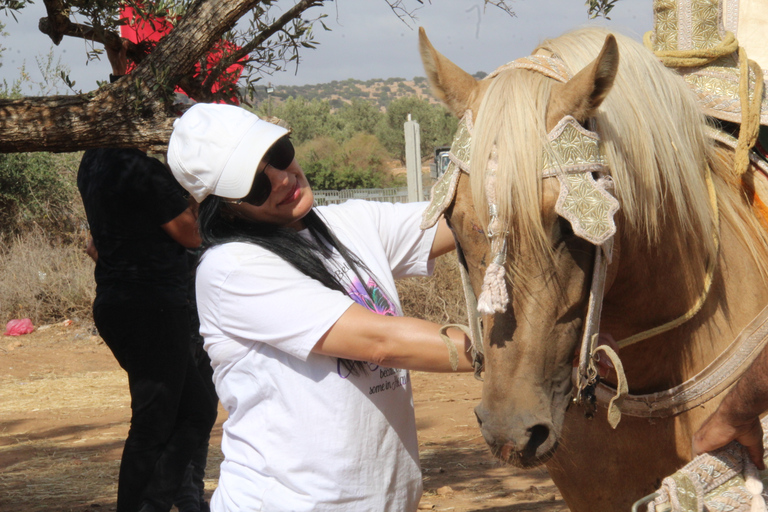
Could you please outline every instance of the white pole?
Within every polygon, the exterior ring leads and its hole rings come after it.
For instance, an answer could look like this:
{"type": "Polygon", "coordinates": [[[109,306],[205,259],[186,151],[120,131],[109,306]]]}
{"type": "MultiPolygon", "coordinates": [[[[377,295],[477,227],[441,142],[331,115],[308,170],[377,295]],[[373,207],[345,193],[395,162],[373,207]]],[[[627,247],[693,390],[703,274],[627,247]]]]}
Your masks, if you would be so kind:
{"type": "Polygon", "coordinates": [[[404,124],[406,163],[408,190],[408,202],[415,202],[424,200],[422,185],[421,158],[420,145],[420,129],[419,124],[411,119],[411,114],[408,114],[407,120],[404,124]]]}

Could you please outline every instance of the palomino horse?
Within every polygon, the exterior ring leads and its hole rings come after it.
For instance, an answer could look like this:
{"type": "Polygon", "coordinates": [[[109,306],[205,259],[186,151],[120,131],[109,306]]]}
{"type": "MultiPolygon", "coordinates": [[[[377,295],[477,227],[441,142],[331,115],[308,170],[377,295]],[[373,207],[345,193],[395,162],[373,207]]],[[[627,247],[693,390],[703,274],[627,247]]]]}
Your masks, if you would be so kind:
{"type": "MultiPolygon", "coordinates": [[[[627,511],[635,500],[654,491],[663,479],[691,459],[691,435],[721,400],[722,392],[749,363],[749,357],[720,363],[718,372],[693,379],[699,396],[687,401],[688,390],[658,409],[654,399],[669,399],[675,385],[688,389],[692,379],[730,346],[731,352],[745,352],[733,341],[759,331],[752,356],[762,348],[768,301],[768,237],[753,209],[752,170],[742,178],[733,177],[733,151],[711,140],[705,119],[687,85],[640,44],[600,29],[582,29],[543,43],[533,56],[516,61],[478,81],[436,51],[421,30],[419,48],[435,94],[461,119],[465,138],[454,142],[452,159],[462,169],[444,189],[444,210],[466,259],[471,286],[479,296],[494,286],[488,268],[498,261],[502,269],[501,288],[481,319],[485,367],[482,402],[475,408],[481,431],[495,456],[523,468],[545,464],[572,512],[627,511]],[[620,340],[681,318],[665,330],[652,331],[647,340],[619,349],[630,395],[644,395],[629,406],[614,430],[606,419],[606,408],[600,404],[593,419],[585,418],[585,408],[573,404],[572,368],[586,322],[597,252],[610,259],[603,276],[602,317],[594,329],[620,340]],[[569,215],[560,189],[583,187],[597,203],[600,232],[592,237],[583,219],[569,215]],[[565,162],[582,144],[593,148],[591,156],[581,163],[565,162]],[[698,381],[716,381],[702,391],[698,381]]],[[[611,370],[604,381],[616,388],[619,373],[611,370]]],[[[443,210],[434,203],[424,219],[443,210]]],[[[589,403],[592,380],[581,400],[589,403]]]]}

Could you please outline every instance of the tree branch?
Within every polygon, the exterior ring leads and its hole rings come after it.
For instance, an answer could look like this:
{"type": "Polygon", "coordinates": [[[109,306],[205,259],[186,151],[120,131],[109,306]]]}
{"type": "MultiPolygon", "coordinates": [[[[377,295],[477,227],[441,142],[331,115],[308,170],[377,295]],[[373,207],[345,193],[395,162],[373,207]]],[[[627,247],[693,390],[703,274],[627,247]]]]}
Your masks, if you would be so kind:
{"type": "Polygon", "coordinates": [[[281,30],[290,22],[300,17],[308,8],[319,6],[323,4],[325,0],[302,0],[287,11],[270,25],[260,31],[257,37],[252,40],[241,48],[227,55],[222,55],[221,59],[215,68],[211,70],[203,85],[203,89],[210,89],[219,78],[224,71],[244,58],[250,53],[260,48],[262,44],[276,33],[281,30]]]}
{"type": "Polygon", "coordinates": [[[48,15],[48,31],[43,32],[50,37],[54,44],[58,46],[66,33],[69,24],[71,23],[69,18],[70,12],[67,5],[61,0],[44,0],[44,4],[48,15]]]}
{"type": "Polygon", "coordinates": [[[126,78],[89,95],[38,97],[28,97],[16,100],[0,100],[0,124],[3,136],[0,140],[0,152],[41,151],[63,152],[98,147],[143,147],[162,148],[166,143],[172,127],[173,118],[162,108],[154,108],[159,102],[132,80],[126,78]]]}
{"type": "MultiPolygon", "coordinates": [[[[254,63],[250,73],[279,69],[278,62],[298,60],[301,48],[314,46],[310,28],[315,21],[302,16],[309,8],[322,5],[331,0],[292,0],[290,8],[275,20],[268,21],[267,10],[276,0],[192,0],[176,27],[157,43],[128,44],[127,57],[137,65],[127,77],[87,94],[0,101],[0,152],[37,151],[68,151],[105,146],[162,148],[167,142],[178,107],[173,104],[173,91],[177,85],[195,100],[228,99],[238,92],[235,84],[221,83],[229,67],[237,63],[254,63]],[[232,51],[225,47],[217,64],[209,71],[205,65],[195,77],[196,67],[236,24],[238,20],[252,10],[256,12],[243,46],[232,51]],[[223,85],[215,94],[212,89],[216,83],[223,85]]],[[[57,44],[67,35],[118,49],[121,44],[118,0],[91,2],[68,0],[44,0],[48,16],[40,20],[40,29],[57,44]],[[71,22],[70,7],[86,18],[91,26],[71,22]]],[[[155,15],[169,15],[163,2],[153,3],[155,15]]],[[[405,9],[405,0],[386,0],[395,11],[405,9]]],[[[505,9],[504,0],[483,0],[487,3],[505,9]]],[[[616,0],[591,0],[610,3],[616,0]]],[[[409,0],[423,5],[423,0],[409,0]]]]}
{"type": "MultiPolygon", "coordinates": [[[[70,151],[104,146],[162,148],[167,142],[176,113],[172,106],[173,88],[178,82],[195,94],[200,88],[187,76],[194,71],[194,65],[236,21],[257,4],[258,0],[197,0],[190,8],[178,27],[160,41],[149,55],[145,56],[129,76],[89,94],[75,96],[31,97],[18,100],[0,100],[0,152],[39,151],[70,151]]],[[[65,30],[95,40],[105,37],[84,30],[70,23],[65,30]]]]}
{"type": "MultiPolygon", "coordinates": [[[[191,4],[178,26],[154,46],[148,55],[132,44],[136,52],[130,57],[138,66],[126,77],[89,94],[74,96],[30,97],[18,100],[0,100],[0,152],[39,151],[69,151],[98,147],[147,147],[160,150],[166,145],[177,113],[173,103],[173,88],[178,85],[195,99],[206,99],[214,96],[202,86],[202,77],[193,78],[195,66],[236,22],[250,10],[260,6],[260,0],[197,0],[191,4]]],[[[95,29],[70,22],[56,24],[49,21],[62,10],[56,0],[47,0],[52,6],[48,21],[41,24],[54,38],[67,35],[108,45],[118,44],[121,40],[116,32],[94,22],[95,29]]],[[[283,24],[310,6],[319,5],[328,0],[304,0],[281,18],[283,24]]],[[[263,43],[272,34],[268,32],[257,37],[263,43]]]]}
{"type": "MultiPolygon", "coordinates": [[[[54,39],[54,36],[68,36],[102,44],[106,47],[110,47],[116,50],[120,49],[123,40],[117,32],[109,30],[97,32],[91,27],[83,24],[73,23],[67,17],[64,22],[57,25],[48,17],[39,19],[38,29],[43,33],[54,39]]],[[[128,41],[127,54],[128,58],[135,63],[139,63],[148,54],[150,49],[145,45],[138,45],[132,42],[128,41]]]]}

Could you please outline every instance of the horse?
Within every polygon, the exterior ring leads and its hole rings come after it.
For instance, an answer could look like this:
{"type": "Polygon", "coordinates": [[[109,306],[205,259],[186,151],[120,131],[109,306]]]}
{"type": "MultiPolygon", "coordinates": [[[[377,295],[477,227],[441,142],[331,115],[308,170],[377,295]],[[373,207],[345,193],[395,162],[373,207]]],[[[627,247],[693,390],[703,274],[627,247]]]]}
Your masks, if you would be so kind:
{"type": "MultiPolygon", "coordinates": [[[[463,122],[459,130],[472,135],[454,142],[451,158],[462,169],[444,189],[443,208],[431,208],[432,214],[443,212],[462,251],[472,291],[481,297],[494,289],[493,264],[502,270],[496,295],[480,318],[484,364],[482,399],[475,410],[482,434],[493,454],[506,463],[528,468],[544,464],[572,512],[629,510],[633,502],[657,489],[662,479],[691,460],[691,435],[717,406],[727,388],[752,359],[727,364],[720,380],[692,402],[677,400],[661,409],[656,408],[677,387],[685,387],[722,354],[738,338],[743,340],[768,313],[768,239],[765,222],[754,211],[759,201],[749,183],[757,178],[754,166],[743,177],[733,175],[734,149],[713,139],[708,121],[680,76],[663,66],[645,47],[622,35],[597,28],[580,29],[543,42],[523,64],[508,64],[479,81],[434,49],[422,27],[419,37],[420,53],[433,93],[463,122]],[[588,328],[620,340],[650,330],[646,340],[618,349],[619,358],[592,367],[607,373],[600,384],[594,378],[585,386],[574,385],[574,367],[584,333],[588,328]],[[602,204],[603,233],[591,240],[580,220],[564,215],[562,193],[572,171],[602,204]],[[565,123],[577,144],[599,142],[599,154],[586,164],[563,171],[570,141],[555,155],[552,147],[565,123]],[[642,395],[635,408],[608,422],[605,412],[619,413],[626,404],[599,402],[592,419],[595,385],[616,389],[625,377],[630,395],[642,395]],[[587,326],[596,265],[603,260],[602,311],[595,326],[587,326]]],[[[753,358],[766,341],[762,337],[751,352],[753,358]]],[[[587,341],[596,347],[595,335],[587,341]]]]}

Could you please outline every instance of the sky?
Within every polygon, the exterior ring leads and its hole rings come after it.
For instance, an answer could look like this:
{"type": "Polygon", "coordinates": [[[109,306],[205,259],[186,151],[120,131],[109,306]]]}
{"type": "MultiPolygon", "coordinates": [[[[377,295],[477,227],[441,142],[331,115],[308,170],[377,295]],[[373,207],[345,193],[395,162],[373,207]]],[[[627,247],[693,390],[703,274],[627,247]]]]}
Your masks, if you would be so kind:
{"type": "MultiPolygon", "coordinates": [[[[406,0],[409,6],[419,7],[416,13],[417,20],[406,24],[396,17],[384,0],[337,0],[308,12],[328,14],[325,23],[332,31],[326,32],[321,29],[316,33],[318,49],[303,51],[299,67],[263,77],[262,83],[274,86],[316,84],[351,78],[361,80],[398,77],[409,79],[425,75],[418,52],[418,26],[423,26],[434,47],[470,74],[481,70],[488,73],[502,64],[528,54],[545,38],[557,36],[571,29],[587,25],[605,26],[639,40],[644,32],[653,29],[652,0],[620,0],[610,14],[610,19],[589,20],[584,0],[506,0],[517,16],[511,17],[494,6],[484,7],[482,0],[433,0],[421,6],[414,0],[406,0]]],[[[45,16],[44,4],[40,1],[27,7],[17,16],[18,23],[10,17],[0,19],[6,26],[0,44],[7,49],[0,58],[0,83],[18,78],[22,65],[34,80],[40,81],[36,60],[45,61],[52,48],[55,61],[68,67],[70,79],[75,81],[75,89],[86,91],[96,87],[96,80],[106,80],[111,69],[105,57],[89,62],[86,55],[87,47],[83,41],[67,37],[58,47],[37,30],[38,19],[45,16]]],[[[33,90],[26,90],[25,94],[41,94],[38,86],[33,90]]],[[[66,93],[62,85],[57,93],[66,93]]]]}

